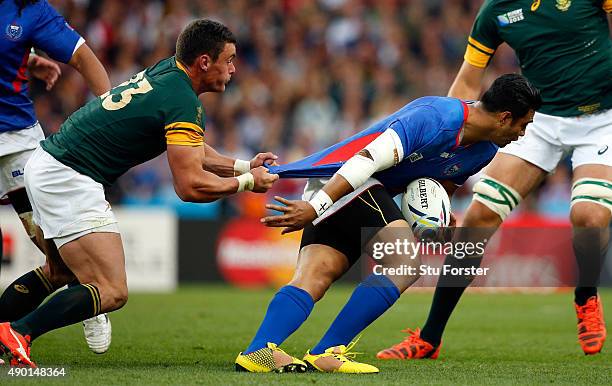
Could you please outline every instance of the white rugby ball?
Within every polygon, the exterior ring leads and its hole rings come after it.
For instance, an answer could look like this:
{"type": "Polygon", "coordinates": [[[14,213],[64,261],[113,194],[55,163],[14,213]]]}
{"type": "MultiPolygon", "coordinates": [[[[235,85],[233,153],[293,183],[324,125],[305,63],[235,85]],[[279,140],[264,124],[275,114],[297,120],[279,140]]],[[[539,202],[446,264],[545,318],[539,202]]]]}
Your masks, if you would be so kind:
{"type": "Polygon", "coordinates": [[[401,210],[406,220],[412,228],[413,232],[417,238],[428,238],[434,236],[439,228],[448,226],[450,221],[450,213],[451,209],[449,196],[443,186],[436,180],[429,178],[420,178],[409,183],[401,199],[401,210]]]}

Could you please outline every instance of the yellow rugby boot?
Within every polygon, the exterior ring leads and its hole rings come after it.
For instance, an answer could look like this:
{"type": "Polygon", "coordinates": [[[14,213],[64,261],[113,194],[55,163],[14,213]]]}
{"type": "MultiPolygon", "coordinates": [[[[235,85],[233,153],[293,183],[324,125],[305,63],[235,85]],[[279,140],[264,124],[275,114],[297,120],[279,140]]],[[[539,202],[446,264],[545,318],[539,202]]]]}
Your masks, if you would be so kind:
{"type": "MultiPolygon", "coordinates": [[[[290,355],[272,343],[267,343],[267,346],[251,353],[247,354],[240,353],[237,357],[235,363],[236,371],[254,372],[263,373],[269,372],[286,373],[302,373],[306,371],[307,365],[302,361],[290,355]],[[277,358],[290,357],[290,362],[280,366],[277,365],[277,358]]],[[[281,363],[286,362],[281,359],[281,363]]]]}
{"type": "Polygon", "coordinates": [[[370,374],[379,373],[379,368],[368,364],[357,362],[353,359],[360,353],[350,351],[357,342],[358,338],[355,342],[351,342],[347,347],[343,345],[327,348],[324,353],[316,355],[307,352],[303,359],[311,370],[323,372],[343,373],[364,374],[370,374]]]}

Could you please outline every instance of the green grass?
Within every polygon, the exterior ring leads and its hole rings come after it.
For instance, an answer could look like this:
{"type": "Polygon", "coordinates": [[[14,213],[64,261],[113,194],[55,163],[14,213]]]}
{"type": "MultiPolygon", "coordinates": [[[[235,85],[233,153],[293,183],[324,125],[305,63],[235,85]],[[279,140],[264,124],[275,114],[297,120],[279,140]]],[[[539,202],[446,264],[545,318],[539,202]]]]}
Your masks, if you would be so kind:
{"type": "MultiPolygon", "coordinates": [[[[113,330],[113,343],[109,353],[94,356],[86,347],[80,326],[73,326],[42,336],[33,346],[32,357],[42,366],[67,366],[69,376],[64,379],[34,381],[43,384],[115,385],[144,384],[159,385],[280,383],[287,384],[517,384],[610,384],[612,380],[612,347],[600,355],[585,357],[576,342],[575,319],[570,293],[541,295],[529,294],[469,294],[463,298],[448,326],[439,360],[399,361],[381,361],[374,358],[377,351],[399,341],[403,336],[401,328],[422,326],[428,312],[431,294],[407,292],[393,308],[366,330],[356,349],[365,353],[358,359],[379,366],[381,374],[366,376],[310,373],[302,374],[247,374],[234,372],[233,362],[238,352],[246,346],[258,326],[273,291],[246,292],[221,286],[185,287],[175,294],[165,295],[134,294],[125,308],[112,314],[113,330]]],[[[309,320],[282,347],[299,357],[317,341],[351,292],[351,287],[340,287],[331,290],[315,308],[309,320]]],[[[612,311],[612,291],[603,292],[604,307],[612,311]]],[[[3,385],[7,379],[0,378],[3,385]]]]}

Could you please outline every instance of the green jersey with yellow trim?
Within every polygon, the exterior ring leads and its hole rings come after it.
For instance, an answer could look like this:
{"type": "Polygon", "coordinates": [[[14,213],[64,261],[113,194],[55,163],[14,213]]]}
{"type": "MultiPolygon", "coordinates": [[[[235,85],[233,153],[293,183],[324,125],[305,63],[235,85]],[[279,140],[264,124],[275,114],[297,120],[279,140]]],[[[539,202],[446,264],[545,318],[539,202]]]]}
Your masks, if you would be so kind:
{"type": "Polygon", "coordinates": [[[41,146],[56,159],[64,164],[104,185],[110,185],[121,175],[134,166],[154,158],[164,152],[168,144],[191,146],[204,146],[203,107],[192,87],[191,81],[182,65],[176,61],[174,57],[170,57],[135,75],[130,79],[88,103],[69,117],[57,132],[41,142],[41,146]]]}
{"type": "Polygon", "coordinates": [[[470,64],[482,68],[487,66],[497,47],[504,42],[514,49],[518,57],[523,74],[541,91],[543,102],[540,113],[566,117],[595,112],[612,108],[612,46],[606,13],[612,11],[612,0],[486,0],[476,18],[468,42],[465,59],[470,64]]]}

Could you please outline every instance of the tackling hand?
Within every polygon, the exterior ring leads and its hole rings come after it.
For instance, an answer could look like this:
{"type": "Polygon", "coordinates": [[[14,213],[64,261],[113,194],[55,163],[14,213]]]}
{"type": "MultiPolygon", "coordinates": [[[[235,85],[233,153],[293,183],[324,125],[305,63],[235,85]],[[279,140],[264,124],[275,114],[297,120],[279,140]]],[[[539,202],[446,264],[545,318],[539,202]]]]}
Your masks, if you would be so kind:
{"type": "Polygon", "coordinates": [[[250,173],[253,175],[254,181],[254,186],[252,191],[258,193],[263,193],[272,187],[273,183],[279,179],[278,174],[269,174],[268,169],[260,165],[259,167],[252,169],[250,173]]]}
{"type": "Polygon", "coordinates": [[[278,158],[278,156],[270,152],[265,152],[267,153],[258,153],[254,158],[250,160],[250,168],[253,169],[260,166],[265,166],[265,164],[273,166],[278,166],[278,163],[276,161],[278,158]]]}
{"type": "Polygon", "coordinates": [[[267,204],[265,208],[284,213],[281,215],[277,215],[265,217],[260,220],[268,227],[285,227],[280,234],[285,234],[303,229],[308,224],[312,222],[317,216],[315,210],[307,201],[297,200],[288,200],[275,195],[274,199],[278,202],[282,203],[284,206],[273,204],[267,204]]]}

